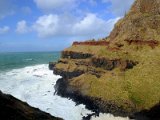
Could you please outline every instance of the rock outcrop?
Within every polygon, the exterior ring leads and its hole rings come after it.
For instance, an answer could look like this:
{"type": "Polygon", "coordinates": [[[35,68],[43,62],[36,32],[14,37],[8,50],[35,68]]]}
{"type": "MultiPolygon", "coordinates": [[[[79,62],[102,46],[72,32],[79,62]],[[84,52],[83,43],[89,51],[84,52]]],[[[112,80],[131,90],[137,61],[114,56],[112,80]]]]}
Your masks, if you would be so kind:
{"type": "Polygon", "coordinates": [[[69,51],[63,51],[62,54],[62,58],[76,59],[84,59],[88,58],[92,56],[92,54],[79,52],[69,51]]]}
{"type": "Polygon", "coordinates": [[[74,42],[71,47],[65,49],[62,53],[62,57],[56,64],[52,65],[52,70],[53,68],[55,74],[61,75],[63,78],[58,80],[55,88],[58,94],[65,97],[69,97],[75,100],[75,101],[85,103],[87,107],[93,110],[97,113],[97,111],[100,112],[112,113],[115,115],[135,117],[135,113],[139,113],[142,115],[142,111],[147,111],[143,116],[146,116],[150,118],[155,118],[151,114],[153,113],[157,116],[158,113],[157,108],[155,114],[152,109],[155,105],[159,104],[160,98],[160,94],[159,90],[160,86],[160,68],[159,64],[160,56],[160,1],[158,0],[135,0],[135,2],[128,13],[124,17],[124,18],[118,21],[113,30],[109,36],[98,41],[94,41],[92,40],[84,42],[74,42]]]}
{"type": "Polygon", "coordinates": [[[0,91],[0,119],[3,120],[62,120],[62,119],[54,117],[49,114],[42,111],[36,108],[34,108],[30,106],[26,103],[19,100],[10,95],[4,94],[0,91]]]}

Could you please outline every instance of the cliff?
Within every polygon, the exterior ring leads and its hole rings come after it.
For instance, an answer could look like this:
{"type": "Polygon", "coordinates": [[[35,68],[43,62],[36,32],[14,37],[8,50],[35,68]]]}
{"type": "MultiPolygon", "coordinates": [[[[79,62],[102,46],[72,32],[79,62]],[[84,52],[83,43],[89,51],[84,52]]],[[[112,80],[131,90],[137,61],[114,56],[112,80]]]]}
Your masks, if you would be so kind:
{"type": "Polygon", "coordinates": [[[62,120],[62,119],[54,117],[49,114],[42,111],[36,108],[34,108],[30,106],[26,103],[19,100],[10,95],[4,94],[0,91],[0,119],[3,120],[62,120]]]}
{"type": "Polygon", "coordinates": [[[160,0],[136,0],[130,10],[125,16],[124,18],[118,21],[113,30],[109,36],[98,41],[94,41],[92,40],[84,42],[74,42],[72,46],[64,50],[62,53],[61,59],[55,64],[52,65],[51,69],[53,69],[55,74],[62,75],[63,79],[58,80],[55,88],[58,94],[66,97],[70,97],[81,102],[86,103],[88,107],[96,111],[106,112],[112,113],[115,115],[127,116],[131,116],[135,113],[140,112],[144,110],[149,110],[155,105],[159,104],[160,98],[160,94],[159,90],[160,86],[160,61],[159,63],[160,57],[160,0]]]}

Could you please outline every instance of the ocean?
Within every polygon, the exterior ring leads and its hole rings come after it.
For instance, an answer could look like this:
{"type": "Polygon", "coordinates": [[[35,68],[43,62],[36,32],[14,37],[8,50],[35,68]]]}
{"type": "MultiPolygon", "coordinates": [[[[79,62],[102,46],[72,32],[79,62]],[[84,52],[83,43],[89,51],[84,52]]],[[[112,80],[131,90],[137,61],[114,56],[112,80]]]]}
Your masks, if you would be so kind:
{"type": "MultiPolygon", "coordinates": [[[[26,102],[30,105],[34,107],[38,108],[54,116],[63,118],[65,120],[82,120],[82,117],[92,113],[92,111],[86,109],[84,104],[79,104],[81,105],[76,105],[76,103],[69,99],[60,97],[61,96],[54,95],[55,90],[54,89],[56,82],[62,76],[54,75],[53,72],[48,69],[48,63],[52,61],[57,61],[60,57],[60,52],[27,52],[21,53],[23,52],[16,53],[0,53],[0,90],[5,93],[10,94],[21,100],[26,102]]],[[[110,114],[100,114],[100,116],[98,117],[92,117],[91,120],[128,120],[128,118],[116,117],[110,114]]]]}

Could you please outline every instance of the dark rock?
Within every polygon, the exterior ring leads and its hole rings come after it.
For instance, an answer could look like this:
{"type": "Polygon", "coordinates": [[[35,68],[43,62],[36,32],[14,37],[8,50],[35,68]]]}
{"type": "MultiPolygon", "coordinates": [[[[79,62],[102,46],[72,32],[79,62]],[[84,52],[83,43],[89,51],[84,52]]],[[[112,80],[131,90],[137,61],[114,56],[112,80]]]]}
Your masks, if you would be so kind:
{"type": "MultiPolygon", "coordinates": [[[[128,111],[124,109],[121,107],[116,106],[116,104],[114,102],[110,101],[103,101],[103,100],[99,98],[86,96],[82,94],[78,91],[75,90],[71,88],[70,87],[68,83],[68,81],[69,80],[65,79],[62,78],[58,80],[55,86],[56,94],[61,95],[59,96],[70,98],[76,102],[77,104],[81,104],[81,103],[85,104],[87,109],[91,110],[96,113],[94,114],[92,115],[95,115],[96,114],[98,117],[99,113],[99,112],[106,113],[111,113],[115,115],[116,116],[123,116],[125,117],[131,115],[133,112],[134,114],[134,108],[130,108],[132,109],[132,111],[128,111]]],[[[85,118],[83,119],[87,119],[89,116],[87,118],[83,117],[85,118]]]]}
{"type": "Polygon", "coordinates": [[[160,120],[160,103],[156,105],[151,108],[152,109],[147,110],[143,110],[134,114],[135,115],[131,116],[133,119],[140,120],[160,120]]]}
{"type": "Polygon", "coordinates": [[[54,66],[55,66],[56,62],[49,62],[49,67],[48,65],[49,69],[49,70],[53,70],[54,66]]]}
{"type": "Polygon", "coordinates": [[[79,70],[71,72],[62,70],[55,68],[54,69],[54,74],[59,75],[66,79],[71,79],[71,78],[79,76],[85,72],[83,71],[81,71],[79,70]]]}
{"type": "Polygon", "coordinates": [[[92,54],[79,52],[67,51],[63,51],[61,57],[63,58],[76,59],[85,59],[89,58],[93,56],[92,54]]]}
{"type": "Polygon", "coordinates": [[[4,94],[0,91],[0,119],[3,120],[62,120],[62,119],[54,117],[49,114],[42,111],[36,108],[30,106],[26,103],[19,100],[10,95],[4,94]]]}
{"type": "Polygon", "coordinates": [[[133,109],[130,111],[127,111],[127,110],[121,107],[116,105],[114,102],[110,101],[103,101],[103,100],[99,98],[91,97],[83,95],[78,91],[70,91],[69,85],[68,84],[68,80],[62,78],[58,80],[55,86],[56,91],[56,95],[57,94],[63,97],[69,98],[71,99],[77,103],[77,105],[83,103],[81,104],[85,104],[87,109],[91,110],[95,113],[89,115],[85,117],[83,117],[83,120],[90,120],[92,116],[99,116],[99,113],[110,113],[116,116],[120,116],[125,117],[129,116],[131,118],[129,119],[142,120],[160,120],[160,104],[159,104],[155,106],[149,110],[145,110],[138,112],[137,113],[133,106],[133,108],[132,107],[129,109],[133,109]]]}
{"type": "Polygon", "coordinates": [[[99,58],[93,57],[92,60],[92,64],[96,67],[100,67],[106,70],[113,70],[113,69],[118,67],[122,69],[122,70],[131,69],[136,65],[139,63],[131,60],[124,60],[126,61],[119,59],[111,59],[111,60],[101,57],[103,58],[99,58]]]}

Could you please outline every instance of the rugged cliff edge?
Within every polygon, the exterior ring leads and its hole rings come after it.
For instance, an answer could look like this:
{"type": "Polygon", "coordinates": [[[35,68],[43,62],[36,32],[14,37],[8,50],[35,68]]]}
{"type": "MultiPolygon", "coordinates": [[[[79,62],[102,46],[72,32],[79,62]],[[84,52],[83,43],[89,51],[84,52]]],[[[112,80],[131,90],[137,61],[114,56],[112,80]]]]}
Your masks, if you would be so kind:
{"type": "Polygon", "coordinates": [[[92,40],[84,42],[74,42],[72,46],[64,50],[62,53],[61,59],[56,63],[50,64],[50,69],[53,69],[54,73],[62,76],[63,78],[58,80],[55,88],[58,94],[65,97],[69,97],[75,100],[86,104],[88,108],[93,110],[98,113],[99,111],[107,113],[112,113],[115,115],[125,116],[129,116],[133,117],[139,113],[143,114],[149,118],[156,119],[160,119],[158,115],[159,111],[160,93],[160,64],[160,0],[136,0],[130,10],[123,19],[119,20],[115,26],[109,37],[96,41],[92,40]],[[158,106],[157,107],[156,111],[153,110],[154,106],[158,106]]]}
{"type": "Polygon", "coordinates": [[[62,119],[54,117],[47,113],[43,112],[40,110],[36,108],[34,108],[30,106],[26,103],[19,100],[10,95],[4,94],[0,91],[0,119],[3,120],[62,120],[62,119]]]}

